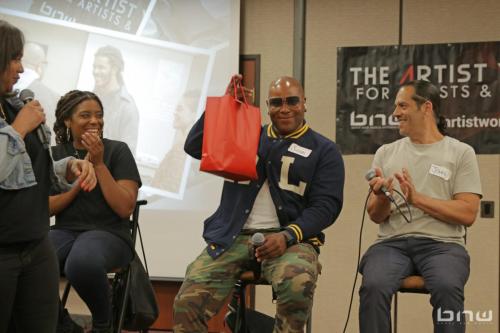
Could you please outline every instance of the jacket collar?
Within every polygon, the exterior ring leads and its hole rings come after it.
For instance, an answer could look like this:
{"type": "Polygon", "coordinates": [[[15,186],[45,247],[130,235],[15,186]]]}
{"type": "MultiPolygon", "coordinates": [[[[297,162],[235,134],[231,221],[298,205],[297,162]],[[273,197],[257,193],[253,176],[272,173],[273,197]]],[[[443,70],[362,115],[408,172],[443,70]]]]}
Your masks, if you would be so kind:
{"type": "Polygon", "coordinates": [[[273,138],[279,138],[279,137],[296,139],[301,137],[302,136],[307,132],[309,128],[308,123],[304,122],[303,126],[302,126],[293,132],[285,136],[280,136],[272,124],[269,124],[267,128],[267,133],[268,137],[273,138]]]}

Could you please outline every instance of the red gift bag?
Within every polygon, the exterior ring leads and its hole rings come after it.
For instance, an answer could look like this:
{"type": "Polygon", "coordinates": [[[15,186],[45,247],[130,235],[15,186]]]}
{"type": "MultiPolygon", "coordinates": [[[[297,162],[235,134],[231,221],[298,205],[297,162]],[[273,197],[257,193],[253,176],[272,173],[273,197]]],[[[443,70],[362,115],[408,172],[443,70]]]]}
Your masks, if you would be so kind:
{"type": "Polygon", "coordinates": [[[257,151],[260,137],[261,125],[261,116],[259,108],[248,104],[241,84],[234,85],[235,91],[239,88],[243,96],[243,102],[230,95],[227,90],[225,95],[221,97],[208,97],[205,112],[202,154],[200,170],[218,175],[235,181],[252,180],[257,179],[256,163],[257,159],[257,151]]]}

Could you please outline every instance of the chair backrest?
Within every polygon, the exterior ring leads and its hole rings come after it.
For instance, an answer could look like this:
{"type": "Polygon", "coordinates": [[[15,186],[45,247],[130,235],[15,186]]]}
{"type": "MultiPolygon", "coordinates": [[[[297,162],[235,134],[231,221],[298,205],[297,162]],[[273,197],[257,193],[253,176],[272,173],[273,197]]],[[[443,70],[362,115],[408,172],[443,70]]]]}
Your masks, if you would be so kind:
{"type": "Polygon", "coordinates": [[[134,210],[130,218],[130,229],[131,233],[132,241],[134,245],[135,246],[137,235],[137,233],[139,229],[139,215],[140,207],[147,204],[147,200],[137,200],[136,203],[134,210]]]}

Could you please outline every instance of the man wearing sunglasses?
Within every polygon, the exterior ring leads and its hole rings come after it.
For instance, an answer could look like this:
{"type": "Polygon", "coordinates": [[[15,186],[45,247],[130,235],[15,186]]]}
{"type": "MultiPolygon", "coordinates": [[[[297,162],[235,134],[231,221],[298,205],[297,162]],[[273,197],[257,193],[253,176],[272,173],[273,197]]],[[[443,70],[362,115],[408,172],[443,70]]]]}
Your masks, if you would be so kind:
{"type": "MultiPolygon", "coordinates": [[[[208,246],[196,260],[188,266],[184,282],[175,300],[174,311],[175,332],[207,332],[206,321],[220,310],[238,278],[252,264],[254,251],[249,249],[249,241],[256,232],[262,233],[265,237],[262,245],[256,246],[255,257],[261,268],[261,274],[272,286],[277,296],[277,306],[274,332],[302,332],[310,313],[317,278],[320,268],[318,261],[319,248],[324,242],[323,230],[334,222],[340,213],[343,202],[344,168],[342,157],[334,143],[311,129],[304,119],[306,108],[303,88],[296,79],[284,76],[271,82],[267,102],[271,124],[262,127],[257,160],[258,179],[250,182],[225,181],[220,205],[216,212],[205,221],[204,237],[208,246]]],[[[185,144],[186,152],[196,158],[200,159],[203,136],[204,115],[190,131],[185,144]]],[[[233,92],[232,84],[242,80],[239,74],[232,78],[228,91],[233,92]]]]}
{"type": "Polygon", "coordinates": [[[394,116],[399,122],[399,133],[405,137],[392,143],[384,145],[377,150],[373,163],[377,175],[369,183],[372,190],[367,209],[371,219],[379,225],[378,241],[367,250],[360,264],[360,272],[364,275],[360,291],[359,325],[361,333],[387,333],[391,331],[390,305],[394,293],[399,289],[402,279],[410,275],[418,274],[422,276],[431,295],[430,301],[433,307],[434,332],[465,332],[464,299],[464,287],[469,275],[469,257],[464,246],[465,228],[471,226],[475,221],[481,196],[481,187],[477,162],[474,151],[470,146],[445,135],[445,120],[440,114],[440,98],[438,88],[427,81],[412,81],[403,85],[396,96],[394,116]],[[395,191],[392,196],[402,211],[397,210],[384,192],[393,192],[393,187],[403,194],[399,197],[395,191]],[[397,184],[392,182],[395,176],[397,184]]]}

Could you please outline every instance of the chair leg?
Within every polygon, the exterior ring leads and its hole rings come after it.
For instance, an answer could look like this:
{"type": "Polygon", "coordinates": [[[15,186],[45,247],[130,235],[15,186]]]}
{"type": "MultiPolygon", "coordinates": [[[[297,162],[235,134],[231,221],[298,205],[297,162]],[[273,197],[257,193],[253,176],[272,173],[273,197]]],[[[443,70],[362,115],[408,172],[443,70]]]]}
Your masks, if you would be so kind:
{"type": "Polygon", "coordinates": [[[65,286],[65,287],[61,301],[63,309],[66,305],[67,301],[71,287],[71,286],[70,282],[67,282],[65,286]]]}
{"type": "Polygon", "coordinates": [[[241,321],[242,327],[243,329],[241,333],[248,333],[247,329],[246,316],[246,296],[245,289],[246,291],[246,286],[244,283],[242,286],[240,297],[240,305],[241,317],[241,321]]]}
{"type": "Polygon", "coordinates": [[[117,322],[115,323],[114,332],[118,333],[122,333],[121,332],[122,329],[128,301],[130,286],[130,270],[128,269],[125,274],[124,290],[121,299],[119,303],[118,301],[117,307],[116,307],[118,311],[117,322]]]}
{"type": "Polygon", "coordinates": [[[246,313],[246,305],[245,292],[246,284],[242,281],[238,281],[235,292],[239,293],[238,294],[238,304],[236,312],[235,329],[235,333],[247,333],[246,324],[245,311],[246,313]]]}
{"type": "Polygon", "coordinates": [[[398,293],[397,291],[394,295],[394,308],[393,313],[394,311],[393,318],[393,333],[397,333],[397,324],[398,306],[398,293]]]}
{"type": "Polygon", "coordinates": [[[308,319],[306,325],[306,333],[312,333],[312,312],[308,319]]]}

